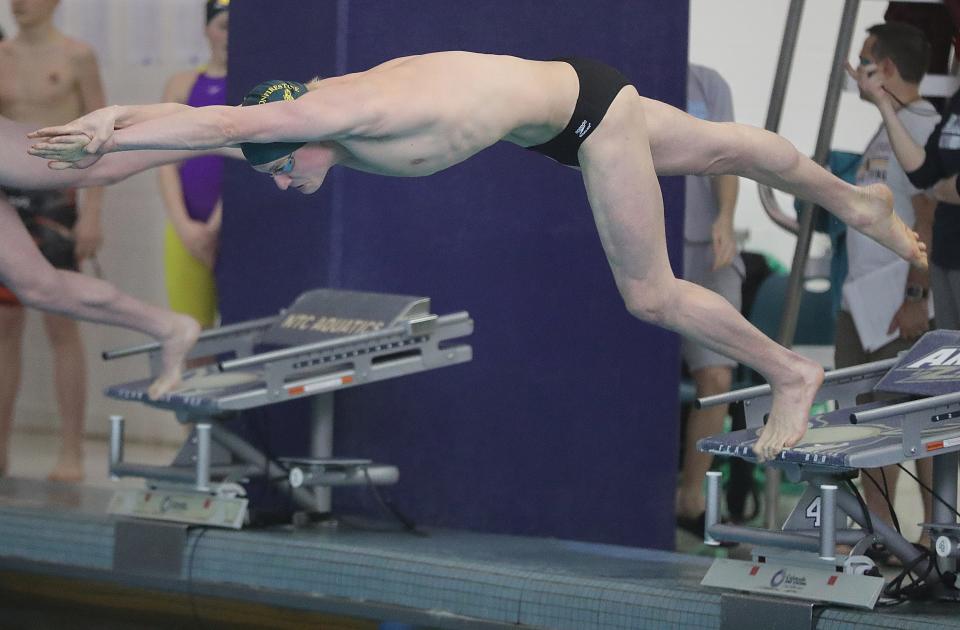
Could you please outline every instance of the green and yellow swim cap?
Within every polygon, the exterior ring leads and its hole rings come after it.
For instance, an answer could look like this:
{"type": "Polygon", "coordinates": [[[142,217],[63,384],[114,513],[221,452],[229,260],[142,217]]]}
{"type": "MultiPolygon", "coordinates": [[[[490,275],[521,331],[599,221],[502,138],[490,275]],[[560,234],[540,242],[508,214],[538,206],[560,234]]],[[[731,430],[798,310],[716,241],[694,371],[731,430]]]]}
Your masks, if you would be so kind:
{"type": "MultiPolygon", "coordinates": [[[[249,91],[242,101],[242,106],[251,106],[274,102],[294,100],[307,93],[307,86],[297,81],[269,80],[259,84],[249,91]]],[[[240,145],[243,154],[249,163],[254,166],[270,163],[292,153],[304,145],[304,142],[288,142],[254,143],[247,142],[240,145]]]]}

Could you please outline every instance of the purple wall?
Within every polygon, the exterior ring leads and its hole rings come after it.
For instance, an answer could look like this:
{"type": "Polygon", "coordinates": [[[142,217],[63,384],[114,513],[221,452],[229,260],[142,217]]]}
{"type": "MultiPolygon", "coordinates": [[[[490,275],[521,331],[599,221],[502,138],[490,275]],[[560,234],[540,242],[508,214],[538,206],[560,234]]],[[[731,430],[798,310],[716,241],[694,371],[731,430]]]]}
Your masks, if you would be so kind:
{"type": "MultiPolygon", "coordinates": [[[[224,236],[218,271],[224,317],[232,322],[276,311],[303,290],[317,285],[429,295],[437,313],[468,309],[476,321],[472,364],[368,386],[338,395],[337,453],[399,464],[402,482],[387,493],[418,522],[441,526],[673,548],[673,502],[676,472],[678,341],[676,336],[631,319],[619,298],[599,242],[579,175],[535,154],[504,143],[429,179],[393,179],[334,169],[323,191],[309,197],[280,192],[243,164],[229,169],[224,236]]],[[[644,95],[680,105],[684,100],[688,4],[637,0],[573,2],[550,0],[430,0],[277,2],[239,2],[232,6],[230,88],[233,103],[248,87],[268,77],[300,79],[361,70],[393,57],[450,48],[541,58],[572,55],[595,57],[621,69],[644,95]]],[[[272,418],[273,452],[291,453],[304,448],[302,409],[272,418]]],[[[671,258],[679,261],[682,231],[682,180],[663,180],[671,258]]],[[[350,511],[370,503],[361,491],[336,492],[336,508],[350,511]]]]}

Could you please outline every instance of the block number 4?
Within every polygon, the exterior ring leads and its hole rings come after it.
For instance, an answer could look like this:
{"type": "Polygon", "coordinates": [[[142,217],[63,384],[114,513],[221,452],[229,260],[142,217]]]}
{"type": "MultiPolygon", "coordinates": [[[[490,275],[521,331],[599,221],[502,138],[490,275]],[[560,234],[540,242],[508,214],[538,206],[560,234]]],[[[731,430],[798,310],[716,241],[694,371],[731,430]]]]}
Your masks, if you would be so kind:
{"type": "Polygon", "coordinates": [[[817,495],[807,507],[805,512],[805,516],[814,520],[814,527],[820,527],[821,519],[821,497],[817,495]]]}

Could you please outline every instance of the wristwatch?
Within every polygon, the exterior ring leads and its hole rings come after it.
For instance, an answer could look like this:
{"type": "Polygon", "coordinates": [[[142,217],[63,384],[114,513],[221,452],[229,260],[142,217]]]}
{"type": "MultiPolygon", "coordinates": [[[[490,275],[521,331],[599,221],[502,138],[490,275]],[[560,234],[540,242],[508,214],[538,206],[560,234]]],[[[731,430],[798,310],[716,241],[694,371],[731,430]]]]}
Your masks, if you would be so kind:
{"type": "Polygon", "coordinates": [[[920,302],[926,300],[929,294],[929,289],[920,285],[911,284],[906,286],[905,293],[905,301],[910,302],[920,302]]]}

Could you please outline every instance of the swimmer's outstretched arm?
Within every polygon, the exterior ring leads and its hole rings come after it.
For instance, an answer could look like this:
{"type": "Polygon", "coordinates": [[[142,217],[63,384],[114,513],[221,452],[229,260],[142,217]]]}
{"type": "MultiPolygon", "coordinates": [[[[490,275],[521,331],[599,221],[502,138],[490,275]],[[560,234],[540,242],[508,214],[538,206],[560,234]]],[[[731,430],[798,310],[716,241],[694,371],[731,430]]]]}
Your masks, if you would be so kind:
{"type": "MultiPolygon", "coordinates": [[[[26,154],[31,142],[26,137],[32,126],[19,123],[0,117],[0,186],[25,189],[57,189],[69,187],[85,187],[111,184],[137,173],[159,165],[178,162],[196,156],[195,152],[171,151],[141,152],[126,156],[110,156],[83,170],[50,171],[45,163],[26,154]]],[[[238,149],[220,149],[216,153],[237,159],[243,159],[238,149]]]]}
{"type": "Polygon", "coordinates": [[[245,107],[211,106],[196,108],[181,106],[176,112],[142,120],[116,130],[98,146],[85,138],[93,138],[90,132],[69,125],[36,132],[35,137],[47,138],[31,146],[30,154],[55,161],[78,162],[89,156],[115,152],[151,149],[199,150],[233,146],[244,142],[265,143],[282,141],[303,142],[333,140],[346,135],[367,133],[379,119],[365,101],[352,95],[355,89],[336,89],[311,92],[296,100],[245,107]]]}
{"type": "Polygon", "coordinates": [[[88,153],[95,154],[98,148],[113,135],[114,130],[156,118],[168,116],[191,108],[181,103],[169,102],[149,105],[114,105],[100,108],[63,125],[50,126],[29,133],[28,138],[41,140],[58,137],[71,136],[85,136],[89,137],[88,153]]]}

